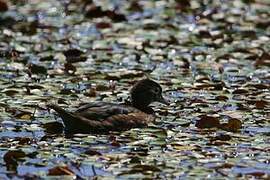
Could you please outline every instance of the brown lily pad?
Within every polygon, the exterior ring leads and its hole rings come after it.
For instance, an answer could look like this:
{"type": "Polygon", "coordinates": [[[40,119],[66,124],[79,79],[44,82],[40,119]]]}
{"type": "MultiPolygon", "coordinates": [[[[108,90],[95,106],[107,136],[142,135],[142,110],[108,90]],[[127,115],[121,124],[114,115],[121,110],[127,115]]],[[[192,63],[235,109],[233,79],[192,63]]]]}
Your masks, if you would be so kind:
{"type": "Polygon", "coordinates": [[[18,165],[18,161],[22,161],[23,158],[26,157],[26,153],[21,150],[11,150],[9,151],[5,154],[3,158],[5,163],[6,163],[6,166],[8,170],[16,170],[16,169],[18,165]]]}
{"type": "Polygon", "coordinates": [[[102,154],[100,152],[90,149],[89,149],[84,152],[84,153],[91,156],[98,155],[96,156],[101,156],[102,154]]]}
{"type": "Polygon", "coordinates": [[[230,119],[229,119],[228,123],[225,123],[221,124],[221,128],[227,131],[234,132],[236,132],[240,130],[242,126],[242,122],[238,119],[234,118],[230,119]]]}
{"type": "Polygon", "coordinates": [[[59,166],[49,169],[48,175],[51,176],[57,176],[68,175],[73,176],[74,174],[72,170],[70,170],[68,166],[59,166]]]}
{"type": "Polygon", "coordinates": [[[1,0],[0,1],[0,12],[3,12],[8,11],[9,8],[8,5],[7,1],[1,0]]]}
{"type": "Polygon", "coordinates": [[[63,53],[66,58],[66,61],[69,63],[83,62],[87,60],[87,57],[86,57],[84,52],[78,49],[70,49],[63,52],[63,53]]]}
{"type": "Polygon", "coordinates": [[[199,121],[198,119],[195,125],[198,128],[216,128],[220,127],[220,122],[218,118],[216,117],[205,115],[200,115],[199,117],[199,121]]]}

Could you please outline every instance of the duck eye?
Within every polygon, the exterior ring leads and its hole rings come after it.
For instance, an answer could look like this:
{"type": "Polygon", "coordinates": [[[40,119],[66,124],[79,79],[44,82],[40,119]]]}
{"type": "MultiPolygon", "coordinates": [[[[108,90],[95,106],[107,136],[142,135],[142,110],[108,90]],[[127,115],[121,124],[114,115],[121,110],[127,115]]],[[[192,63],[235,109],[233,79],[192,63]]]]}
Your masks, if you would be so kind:
{"type": "Polygon", "coordinates": [[[160,90],[159,92],[159,89],[154,89],[154,93],[157,94],[159,94],[160,90]]]}

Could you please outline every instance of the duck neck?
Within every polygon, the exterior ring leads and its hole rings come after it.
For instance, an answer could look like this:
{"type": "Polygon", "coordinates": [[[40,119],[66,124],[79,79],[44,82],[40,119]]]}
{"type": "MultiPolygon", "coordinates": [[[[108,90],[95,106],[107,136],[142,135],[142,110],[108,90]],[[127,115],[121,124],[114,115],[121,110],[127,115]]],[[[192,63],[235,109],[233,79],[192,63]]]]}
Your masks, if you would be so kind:
{"type": "Polygon", "coordinates": [[[143,112],[147,113],[148,114],[153,114],[154,112],[154,110],[150,107],[147,105],[143,106],[142,104],[137,104],[133,102],[131,102],[132,106],[142,111],[143,112]]]}

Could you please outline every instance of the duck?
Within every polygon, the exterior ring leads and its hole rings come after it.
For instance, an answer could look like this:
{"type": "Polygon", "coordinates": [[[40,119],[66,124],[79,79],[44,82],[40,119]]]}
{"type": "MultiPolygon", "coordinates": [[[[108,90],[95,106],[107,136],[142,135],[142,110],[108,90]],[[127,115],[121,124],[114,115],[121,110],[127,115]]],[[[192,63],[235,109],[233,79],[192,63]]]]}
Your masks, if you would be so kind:
{"type": "Polygon", "coordinates": [[[107,133],[113,131],[125,131],[134,128],[142,128],[148,126],[148,124],[155,120],[155,116],[154,111],[149,105],[154,102],[158,102],[167,105],[169,104],[167,100],[163,97],[162,92],[162,88],[158,83],[148,78],[139,81],[131,88],[130,93],[130,101],[126,103],[97,102],[91,102],[78,107],[75,111],[71,112],[62,108],[56,104],[51,104],[47,105],[47,107],[54,110],[59,116],[62,120],[64,127],[65,134],[66,133],[72,134],[77,133],[107,133]]]}

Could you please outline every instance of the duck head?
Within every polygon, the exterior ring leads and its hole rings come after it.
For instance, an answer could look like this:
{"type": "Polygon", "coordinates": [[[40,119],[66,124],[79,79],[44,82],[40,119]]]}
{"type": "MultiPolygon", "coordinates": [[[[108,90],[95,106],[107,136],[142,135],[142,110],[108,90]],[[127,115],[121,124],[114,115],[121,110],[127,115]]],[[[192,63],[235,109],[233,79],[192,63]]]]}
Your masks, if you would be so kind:
{"type": "Polygon", "coordinates": [[[139,109],[143,109],[148,107],[152,102],[160,102],[160,103],[168,105],[168,103],[164,98],[162,95],[162,89],[160,85],[154,81],[149,79],[145,79],[138,81],[132,88],[130,94],[131,92],[131,102],[133,106],[139,109]]]}

